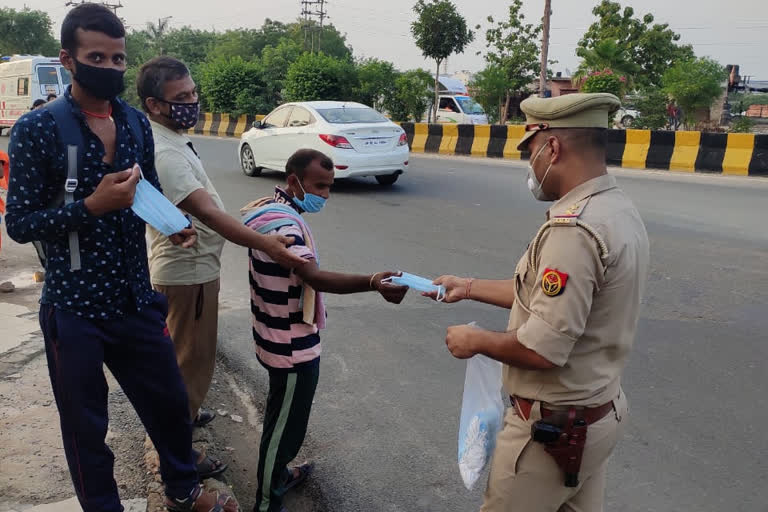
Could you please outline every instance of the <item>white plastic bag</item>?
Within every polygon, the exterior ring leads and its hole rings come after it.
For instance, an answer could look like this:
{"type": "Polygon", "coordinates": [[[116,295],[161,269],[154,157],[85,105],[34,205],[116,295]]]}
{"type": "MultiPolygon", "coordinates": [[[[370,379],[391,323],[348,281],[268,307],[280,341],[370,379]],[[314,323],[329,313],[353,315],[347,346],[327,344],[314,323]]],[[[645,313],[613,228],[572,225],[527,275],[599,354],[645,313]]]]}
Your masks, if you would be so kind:
{"type": "Polygon", "coordinates": [[[496,438],[503,425],[504,407],[501,396],[502,364],[483,355],[477,355],[467,360],[467,365],[461,412],[458,442],[458,461],[460,473],[467,489],[472,490],[484,468],[490,459],[494,449],[496,438]]]}

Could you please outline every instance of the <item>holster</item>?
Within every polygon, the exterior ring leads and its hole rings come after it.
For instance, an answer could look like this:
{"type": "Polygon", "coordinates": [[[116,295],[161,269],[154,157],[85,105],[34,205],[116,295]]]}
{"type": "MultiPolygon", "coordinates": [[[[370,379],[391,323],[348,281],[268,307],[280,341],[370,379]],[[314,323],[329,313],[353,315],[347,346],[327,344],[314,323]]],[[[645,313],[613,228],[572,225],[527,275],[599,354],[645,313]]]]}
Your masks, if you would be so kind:
{"type": "MultiPolygon", "coordinates": [[[[587,432],[587,424],[583,419],[575,420],[576,412],[575,408],[568,411],[568,419],[565,426],[560,427],[560,433],[558,437],[551,441],[543,443],[546,452],[553,457],[558,466],[562,469],[565,475],[565,487],[578,487],[579,483],[578,476],[580,470],[587,432]]],[[[536,423],[532,428],[536,429],[536,423]]]]}

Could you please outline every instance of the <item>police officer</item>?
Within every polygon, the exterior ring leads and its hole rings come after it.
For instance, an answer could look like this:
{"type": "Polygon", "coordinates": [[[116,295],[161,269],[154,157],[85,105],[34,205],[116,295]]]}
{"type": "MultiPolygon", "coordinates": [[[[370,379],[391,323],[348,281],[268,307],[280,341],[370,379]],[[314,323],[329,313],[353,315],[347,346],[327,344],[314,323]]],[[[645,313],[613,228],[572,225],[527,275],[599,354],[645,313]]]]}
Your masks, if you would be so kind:
{"type": "Polygon", "coordinates": [[[542,227],[534,237],[509,280],[494,281],[444,276],[434,281],[447,287],[446,302],[470,299],[512,309],[507,332],[498,333],[467,326],[449,327],[445,342],[454,357],[465,359],[480,353],[504,363],[503,384],[515,407],[509,409],[496,445],[482,511],[505,512],[569,511],[594,512],[602,511],[607,463],[626,423],[627,403],[619,381],[634,339],[648,267],[649,245],[645,227],[634,204],[618,187],[614,177],[607,174],[605,133],[612,113],[621,105],[615,95],[599,93],[569,95],[550,99],[529,98],[520,105],[527,118],[526,132],[517,148],[531,152],[527,185],[537,200],[554,202],[542,227]],[[555,432],[546,445],[542,439],[555,432]]]}

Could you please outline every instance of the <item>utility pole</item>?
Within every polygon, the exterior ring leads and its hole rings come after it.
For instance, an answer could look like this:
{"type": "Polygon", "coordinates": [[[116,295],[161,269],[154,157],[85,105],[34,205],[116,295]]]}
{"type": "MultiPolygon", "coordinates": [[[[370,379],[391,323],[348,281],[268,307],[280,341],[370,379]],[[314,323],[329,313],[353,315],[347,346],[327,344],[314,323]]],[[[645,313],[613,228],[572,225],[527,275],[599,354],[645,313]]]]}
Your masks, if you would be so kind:
{"type": "MultiPolygon", "coordinates": [[[[100,2],[103,5],[111,10],[117,15],[118,9],[123,7],[121,0],[118,0],[118,3],[100,2]]],[[[65,7],[71,7],[87,3],[86,0],[82,0],[76,1],[74,0],[70,0],[65,3],[65,7]]],[[[123,18],[119,19],[124,22],[123,18]]]]}
{"type": "Polygon", "coordinates": [[[329,17],[326,8],[327,0],[301,0],[302,10],[301,10],[305,50],[307,46],[307,38],[309,37],[310,52],[314,53],[316,45],[319,52],[321,48],[322,33],[325,19],[329,17]],[[315,46],[315,34],[317,34],[317,43],[315,46]]]}
{"type": "Polygon", "coordinates": [[[540,72],[540,85],[539,96],[545,98],[547,78],[548,54],[550,28],[551,6],[551,0],[545,0],[545,10],[543,20],[542,42],[540,72]]]}

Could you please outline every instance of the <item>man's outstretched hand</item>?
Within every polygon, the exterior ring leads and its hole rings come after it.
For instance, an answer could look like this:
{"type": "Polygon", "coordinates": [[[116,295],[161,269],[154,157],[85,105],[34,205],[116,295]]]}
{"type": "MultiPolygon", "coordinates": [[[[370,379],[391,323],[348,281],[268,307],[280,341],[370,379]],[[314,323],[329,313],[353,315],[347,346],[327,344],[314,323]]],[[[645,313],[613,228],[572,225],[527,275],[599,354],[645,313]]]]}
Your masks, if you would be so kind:
{"type": "Polygon", "coordinates": [[[390,277],[399,276],[400,272],[379,272],[373,276],[371,283],[373,288],[378,291],[387,302],[396,304],[400,304],[404,298],[408,290],[408,287],[396,285],[389,282],[385,283],[381,281],[390,277]]]}

